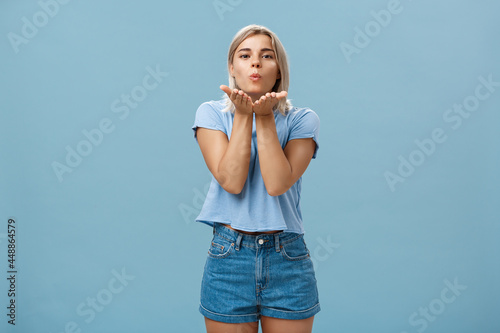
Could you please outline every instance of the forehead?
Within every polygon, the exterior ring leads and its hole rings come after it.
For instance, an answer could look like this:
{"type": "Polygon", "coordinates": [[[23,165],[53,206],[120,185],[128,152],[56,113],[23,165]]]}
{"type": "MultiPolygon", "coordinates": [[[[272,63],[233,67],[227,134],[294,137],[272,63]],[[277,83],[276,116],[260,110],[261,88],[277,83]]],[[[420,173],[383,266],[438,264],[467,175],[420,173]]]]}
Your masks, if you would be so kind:
{"type": "Polygon", "coordinates": [[[237,49],[246,48],[255,49],[268,48],[273,49],[272,44],[271,37],[267,35],[261,34],[255,34],[248,36],[246,39],[241,42],[237,49]]]}

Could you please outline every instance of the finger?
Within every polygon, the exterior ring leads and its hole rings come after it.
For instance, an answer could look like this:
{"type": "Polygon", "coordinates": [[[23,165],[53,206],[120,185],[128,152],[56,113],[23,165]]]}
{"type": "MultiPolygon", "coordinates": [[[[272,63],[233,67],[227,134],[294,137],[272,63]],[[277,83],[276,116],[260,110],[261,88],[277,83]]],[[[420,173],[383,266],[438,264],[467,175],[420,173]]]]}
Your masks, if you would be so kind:
{"type": "Polygon", "coordinates": [[[238,95],[238,100],[242,105],[247,106],[249,97],[243,90],[239,90],[238,95]]]}
{"type": "Polygon", "coordinates": [[[241,97],[242,101],[245,101],[246,103],[246,99],[247,100],[249,96],[242,90],[241,91],[240,89],[239,94],[241,97]]]}
{"type": "Polygon", "coordinates": [[[229,87],[225,85],[221,85],[220,88],[223,91],[229,96],[227,97],[230,97],[232,92],[230,88],[229,87]]]}
{"type": "Polygon", "coordinates": [[[239,90],[237,89],[233,89],[231,93],[231,97],[229,98],[234,102],[232,103],[236,102],[239,95],[239,90]]]}
{"type": "Polygon", "coordinates": [[[282,91],[276,95],[278,99],[281,99],[287,96],[288,93],[286,91],[282,91]]]}
{"type": "Polygon", "coordinates": [[[242,103],[247,104],[248,102],[249,96],[242,90],[240,90],[241,99],[242,103]]]}
{"type": "Polygon", "coordinates": [[[273,99],[270,93],[268,93],[269,95],[268,97],[266,93],[265,104],[263,106],[263,108],[272,108],[273,104],[273,99]]]}
{"type": "Polygon", "coordinates": [[[268,95],[268,103],[270,107],[274,107],[274,106],[278,101],[278,99],[276,97],[276,93],[274,92],[271,92],[266,94],[267,97],[268,95]]]}
{"type": "Polygon", "coordinates": [[[278,101],[278,100],[276,96],[276,92],[272,92],[270,93],[271,101],[270,99],[270,103],[273,107],[278,101]]]}
{"type": "Polygon", "coordinates": [[[260,97],[256,102],[257,105],[265,105],[266,98],[264,94],[263,96],[260,97]]]}
{"type": "Polygon", "coordinates": [[[252,100],[251,97],[246,94],[245,93],[247,106],[253,106],[252,100]]]}
{"type": "Polygon", "coordinates": [[[241,104],[241,95],[239,90],[235,90],[234,92],[233,90],[234,98],[233,102],[239,104],[241,104]]]}

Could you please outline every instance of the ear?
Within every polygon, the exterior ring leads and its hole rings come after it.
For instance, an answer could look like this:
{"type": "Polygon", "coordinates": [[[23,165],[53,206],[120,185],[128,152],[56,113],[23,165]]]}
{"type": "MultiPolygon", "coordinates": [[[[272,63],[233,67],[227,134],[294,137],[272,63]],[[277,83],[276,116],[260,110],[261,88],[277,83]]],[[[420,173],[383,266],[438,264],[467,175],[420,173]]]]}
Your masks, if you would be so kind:
{"type": "Polygon", "coordinates": [[[278,71],[276,79],[281,79],[281,75],[279,71],[278,71]]]}
{"type": "Polygon", "coordinates": [[[229,68],[230,74],[230,75],[234,77],[234,68],[233,64],[230,64],[229,68]]]}

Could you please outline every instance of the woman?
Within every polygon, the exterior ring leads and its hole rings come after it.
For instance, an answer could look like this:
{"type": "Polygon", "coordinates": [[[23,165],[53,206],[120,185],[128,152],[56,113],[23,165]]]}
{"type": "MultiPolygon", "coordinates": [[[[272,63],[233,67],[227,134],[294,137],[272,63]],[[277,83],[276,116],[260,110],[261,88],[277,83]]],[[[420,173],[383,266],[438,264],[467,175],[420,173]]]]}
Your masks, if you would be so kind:
{"type": "Polygon", "coordinates": [[[257,332],[259,319],[264,333],[296,333],[311,332],[315,313],[320,311],[315,275],[309,252],[303,238],[304,232],[300,207],[301,177],[318,148],[319,118],[311,109],[292,107],[286,97],[289,84],[287,55],[277,36],[266,27],[251,25],[240,30],[233,39],[228,55],[229,86],[220,86],[227,96],[224,100],[203,103],[197,110],[193,129],[205,161],[213,177],[204,205],[196,220],[213,226],[213,237],[209,250],[202,281],[200,311],[205,317],[207,332],[257,332]]]}

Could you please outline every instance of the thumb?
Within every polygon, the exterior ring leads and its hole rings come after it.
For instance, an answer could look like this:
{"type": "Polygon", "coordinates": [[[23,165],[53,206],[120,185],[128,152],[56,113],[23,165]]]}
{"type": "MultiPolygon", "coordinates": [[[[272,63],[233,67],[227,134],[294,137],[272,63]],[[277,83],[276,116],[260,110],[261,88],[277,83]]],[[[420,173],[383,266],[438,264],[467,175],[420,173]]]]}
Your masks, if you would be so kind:
{"type": "Polygon", "coordinates": [[[278,93],[277,92],[276,97],[279,99],[281,99],[287,96],[289,94],[285,91],[282,91],[278,93]]]}
{"type": "Polygon", "coordinates": [[[221,85],[220,88],[223,91],[230,97],[230,96],[232,92],[232,91],[229,87],[225,85],[221,85]]]}

